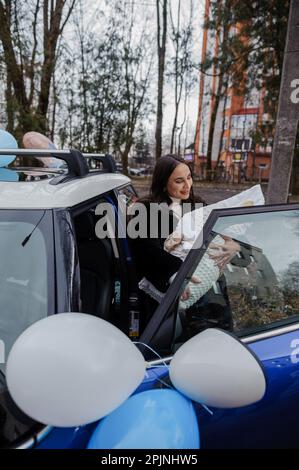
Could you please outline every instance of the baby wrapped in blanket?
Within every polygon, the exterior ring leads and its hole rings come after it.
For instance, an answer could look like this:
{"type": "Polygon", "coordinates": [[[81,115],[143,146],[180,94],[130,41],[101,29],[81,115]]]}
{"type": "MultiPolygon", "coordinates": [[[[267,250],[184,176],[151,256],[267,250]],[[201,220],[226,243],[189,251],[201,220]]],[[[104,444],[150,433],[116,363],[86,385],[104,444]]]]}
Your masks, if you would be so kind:
{"type": "MultiPolygon", "coordinates": [[[[260,185],[255,186],[232,197],[214,204],[197,209],[184,215],[178,224],[175,230],[166,240],[164,244],[164,249],[173,255],[185,260],[191,248],[195,248],[194,244],[202,230],[204,225],[213,209],[218,209],[257,205],[263,205],[265,201],[260,185]]],[[[196,303],[212,286],[218,279],[221,273],[219,268],[210,256],[213,248],[209,248],[202,258],[193,275],[199,279],[200,283],[190,282],[188,285],[189,295],[187,300],[180,300],[180,309],[187,309],[196,303]]],[[[160,302],[163,296],[150,282],[144,278],[139,282],[139,287],[155,299],[160,302]]],[[[237,237],[245,233],[251,223],[244,223],[230,226],[223,234],[232,238],[237,237]]],[[[213,240],[213,244],[223,245],[226,241],[218,234],[213,240]]]]}

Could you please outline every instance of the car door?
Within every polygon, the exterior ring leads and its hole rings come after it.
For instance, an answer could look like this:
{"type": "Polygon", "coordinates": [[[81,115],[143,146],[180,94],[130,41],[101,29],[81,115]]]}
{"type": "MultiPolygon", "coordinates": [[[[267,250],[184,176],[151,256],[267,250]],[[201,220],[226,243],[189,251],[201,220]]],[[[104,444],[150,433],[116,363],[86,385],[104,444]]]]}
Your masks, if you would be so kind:
{"type": "Polygon", "coordinates": [[[202,245],[190,251],[178,274],[140,340],[153,346],[159,354],[159,332],[166,325],[170,315],[176,315],[176,328],[169,331],[168,360],[181,345],[191,337],[208,327],[226,328],[248,346],[263,364],[267,380],[267,392],[260,402],[242,408],[230,409],[211,409],[211,415],[200,404],[196,404],[202,448],[298,448],[299,398],[299,204],[222,210],[214,211],[205,225],[202,245]],[[233,238],[240,246],[238,253],[226,266],[223,274],[213,278],[211,272],[210,243],[218,243],[222,235],[233,238]],[[181,309],[180,295],[194,272],[203,279],[211,277],[209,290],[203,295],[194,293],[193,304],[181,309]],[[222,320],[230,316],[230,323],[222,320]]]}
{"type": "Polygon", "coordinates": [[[78,255],[80,271],[80,289],[81,311],[95,315],[116,325],[125,332],[129,332],[128,319],[128,292],[125,266],[125,255],[117,233],[117,216],[114,192],[111,191],[89,202],[72,209],[71,213],[76,241],[76,250],[78,255]]]}

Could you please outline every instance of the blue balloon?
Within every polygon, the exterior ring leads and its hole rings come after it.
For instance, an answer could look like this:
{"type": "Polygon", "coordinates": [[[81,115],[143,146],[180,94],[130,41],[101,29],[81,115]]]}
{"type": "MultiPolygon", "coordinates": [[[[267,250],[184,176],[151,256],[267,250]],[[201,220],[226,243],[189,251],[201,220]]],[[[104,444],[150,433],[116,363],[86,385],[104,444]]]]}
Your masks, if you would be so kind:
{"type": "Polygon", "coordinates": [[[195,411],[191,401],[175,390],[167,389],[156,389],[147,391],[131,396],[118,408],[99,423],[88,444],[88,449],[198,449],[200,445],[199,429],[195,411]]]}
{"type": "MultiPolygon", "coordinates": [[[[18,145],[16,140],[11,134],[4,130],[0,129],[0,148],[5,149],[11,149],[18,148],[18,145]]],[[[16,157],[15,155],[0,155],[0,167],[3,167],[10,164],[16,157]]]]}
{"type": "Polygon", "coordinates": [[[11,181],[9,182],[17,181],[19,180],[19,176],[17,172],[17,171],[12,170],[3,168],[0,168],[0,181],[11,181]]]}

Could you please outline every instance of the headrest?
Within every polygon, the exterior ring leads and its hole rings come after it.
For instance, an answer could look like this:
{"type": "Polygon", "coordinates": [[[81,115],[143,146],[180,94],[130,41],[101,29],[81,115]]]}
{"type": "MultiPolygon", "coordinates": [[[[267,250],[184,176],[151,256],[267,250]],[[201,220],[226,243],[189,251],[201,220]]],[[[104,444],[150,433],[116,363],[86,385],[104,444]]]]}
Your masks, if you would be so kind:
{"type": "Polygon", "coordinates": [[[81,214],[75,218],[74,225],[75,225],[76,235],[78,241],[83,241],[90,240],[95,238],[95,227],[94,218],[92,212],[86,212],[82,214],[81,214]]]}

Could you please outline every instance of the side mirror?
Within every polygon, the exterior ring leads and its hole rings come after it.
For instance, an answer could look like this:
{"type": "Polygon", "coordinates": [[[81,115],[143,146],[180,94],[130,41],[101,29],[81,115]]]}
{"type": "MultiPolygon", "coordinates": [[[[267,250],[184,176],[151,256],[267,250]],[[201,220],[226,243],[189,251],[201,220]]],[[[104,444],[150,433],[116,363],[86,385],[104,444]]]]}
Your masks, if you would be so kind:
{"type": "Polygon", "coordinates": [[[22,411],[37,421],[54,426],[67,427],[82,425],[95,421],[110,413],[128,398],[142,381],[145,373],[145,361],[137,347],[118,329],[104,320],[87,314],[77,313],[65,313],[50,316],[35,323],[22,333],[11,349],[7,362],[6,377],[9,391],[13,399],[22,411]]]}
{"type": "Polygon", "coordinates": [[[262,399],[266,390],[266,379],[262,365],[250,350],[242,343],[229,333],[216,329],[207,329],[190,339],[175,353],[170,365],[170,377],[174,385],[180,392],[194,401],[214,407],[225,408],[233,408],[249,405],[262,399]]]}

